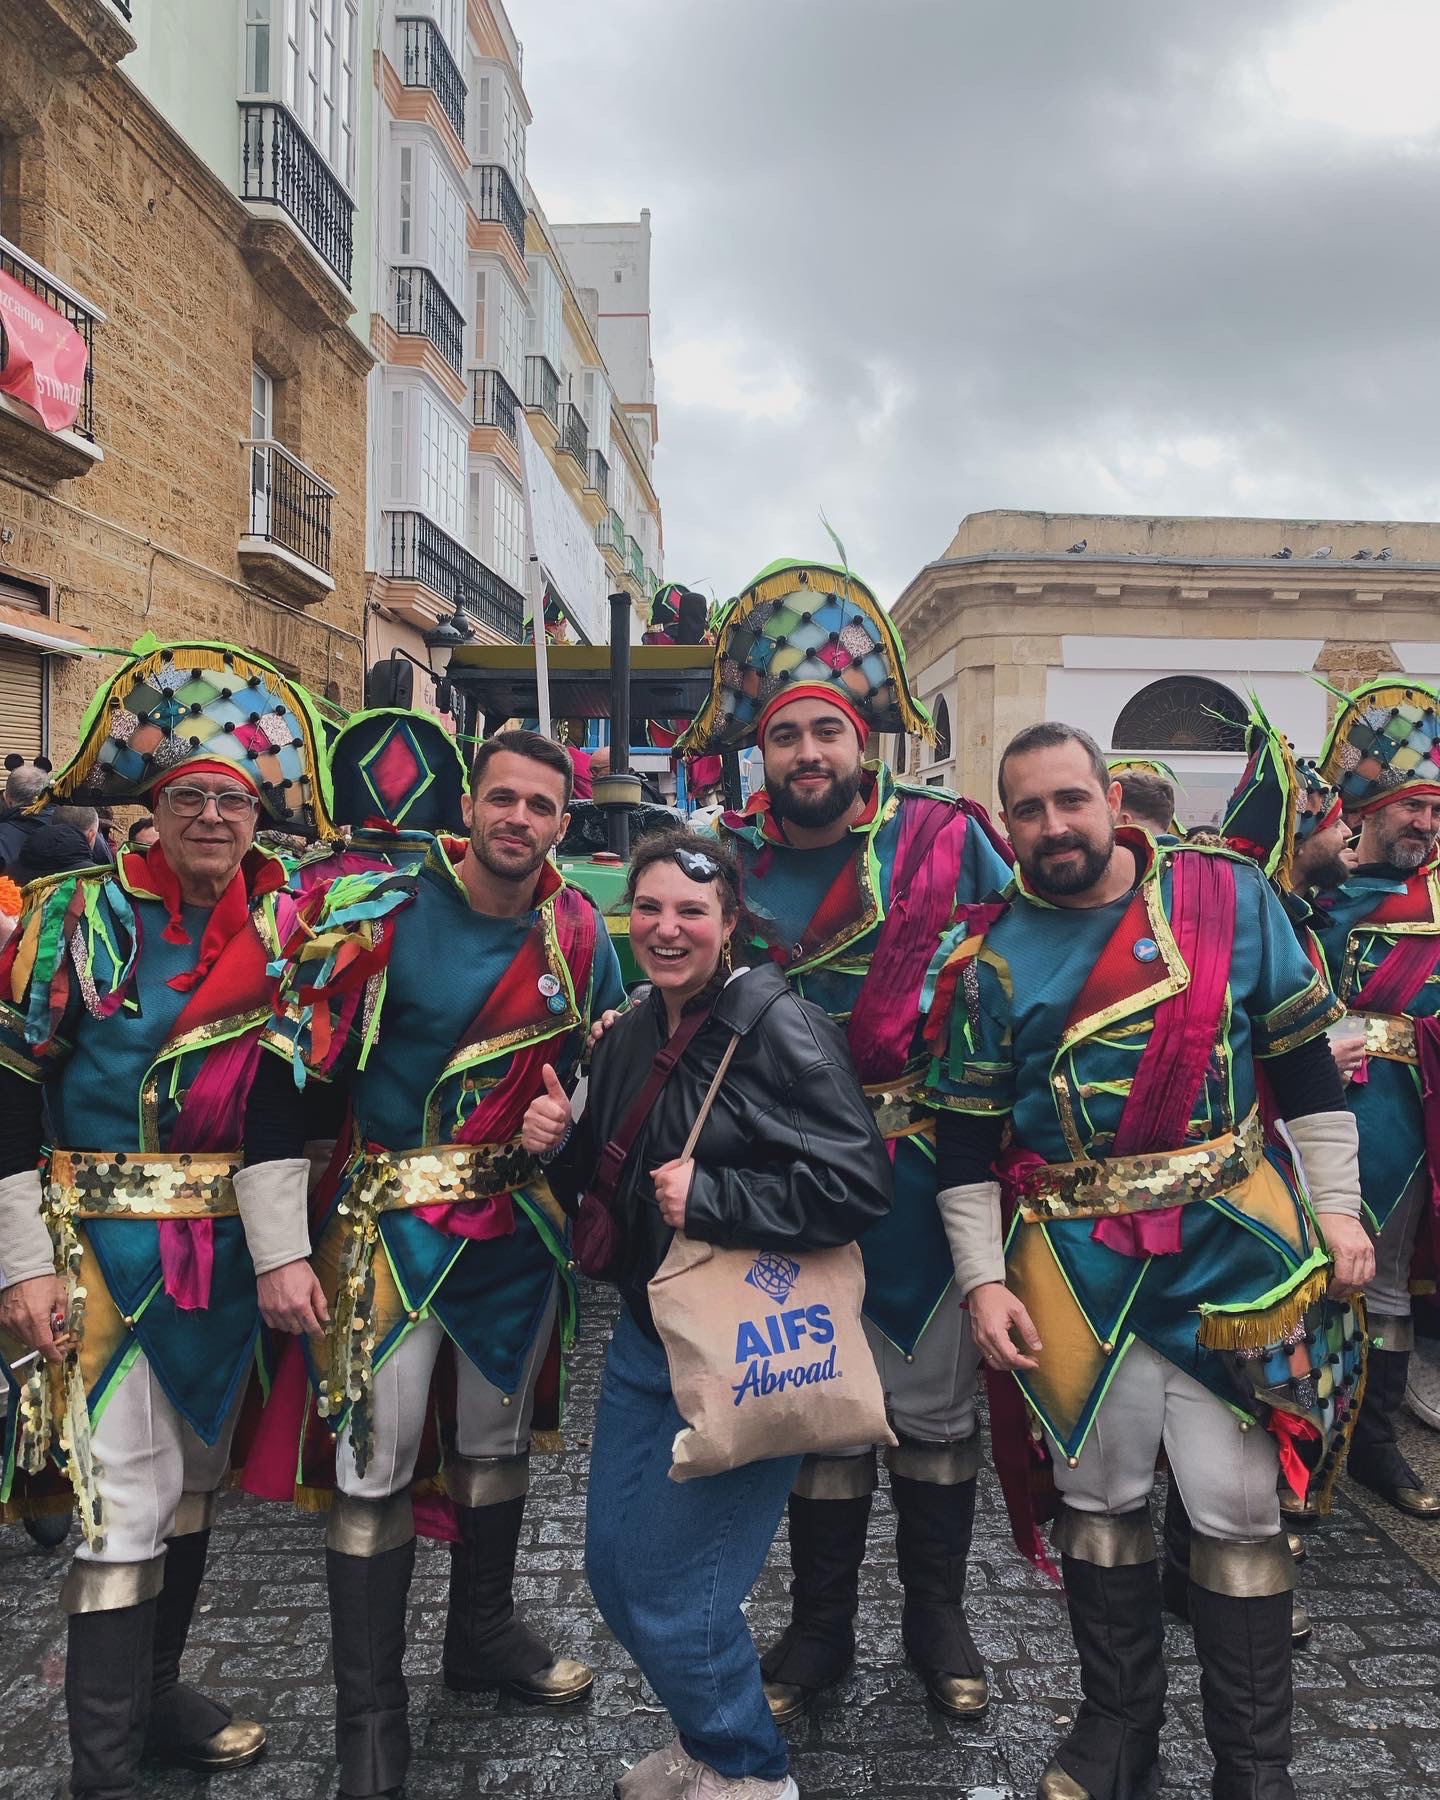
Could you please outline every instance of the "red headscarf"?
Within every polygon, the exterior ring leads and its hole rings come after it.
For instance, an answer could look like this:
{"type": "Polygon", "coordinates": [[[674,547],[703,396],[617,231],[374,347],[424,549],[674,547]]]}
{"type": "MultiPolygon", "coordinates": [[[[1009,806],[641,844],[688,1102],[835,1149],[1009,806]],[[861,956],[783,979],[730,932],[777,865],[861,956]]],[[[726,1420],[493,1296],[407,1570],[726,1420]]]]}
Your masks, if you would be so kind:
{"type": "Polygon", "coordinates": [[[869,727],[856,707],[843,692],[833,685],[822,682],[804,682],[784,689],[771,700],[761,712],[756,727],[756,741],[763,746],[765,730],[768,723],[777,713],[796,701],[809,698],[823,700],[845,716],[855,729],[862,751],[868,742],[869,727]]]}

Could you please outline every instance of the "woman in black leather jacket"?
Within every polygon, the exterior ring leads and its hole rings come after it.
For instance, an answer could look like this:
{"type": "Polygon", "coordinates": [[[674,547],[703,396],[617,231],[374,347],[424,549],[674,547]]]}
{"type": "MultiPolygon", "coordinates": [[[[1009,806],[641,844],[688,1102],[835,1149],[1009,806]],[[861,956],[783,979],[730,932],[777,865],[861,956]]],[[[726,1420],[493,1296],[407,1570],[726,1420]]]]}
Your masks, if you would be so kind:
{"type": "Polygon", "coordinates": [[[630,868],[631,944],[651,991],[607,1032],[595,1051],[584,1113],[572,1126],[568,1099],[553,1075],[525,1118],[524,1143],[543,1157],[556,1196],[572,1211],[666,1042],[702,1015],[629,1151],[612,1203],[619,1243],[609,1271],[625,1301],[608,1353],[593,1446],[587,1512],[587,1572],[599,1609],[672,1713],[679,1737],[623,1776],[614,1791],[623,1800],[780,1800],[797,1794],[763,1692],[758,1661],[741,1609],[773,1539],[800,1457],[779,1457],[681,1484],[668,1480],[673,1438],[682,1426],[645,1291],[677,1230],[716,1245],[782,1249],[830,1247],[851,1241],[890,1207],[889,1156],[852,1068],[843,1036],[828,1015],[793,995],[773,962],[731,972],[731,944],[740,916],[735,868],[727,852],[712,840],[675,832],[642,840],[630,868]],[[690,1161],[678,1159],[726,1047],[737,1032],[740,1041],[690,1161]]]}

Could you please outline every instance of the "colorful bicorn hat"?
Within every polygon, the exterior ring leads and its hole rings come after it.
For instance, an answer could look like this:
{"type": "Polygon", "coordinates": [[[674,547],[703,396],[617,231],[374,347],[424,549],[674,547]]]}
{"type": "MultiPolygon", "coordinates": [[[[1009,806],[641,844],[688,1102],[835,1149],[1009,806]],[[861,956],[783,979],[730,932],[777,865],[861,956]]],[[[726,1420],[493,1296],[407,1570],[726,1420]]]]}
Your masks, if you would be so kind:
{"type": "Polygon", "coordinates": [[[1319,760],[1319,777],[1336,785],[1346,815],[1363,816],[1407,794],[1440,795],[1440,692],[1425,683],[1383,677],[1340,696],[1341,703],[1319,760]]]}
{"type": "Polygon", "coordinates": [[[765,713],[776,701],[812,693],[837,697],[870,731],[915,734],[933,742],[935,732],[929,713],[912,695],[907,681],[903,646],[890,619],[869,588],[842,566],[782,559],[765,568],[719,618],[712,687],[703,708],[680,740],[679,749],[690,754],[753,743],[765,713]]]}
{"type": "Polygon", "coordinates": [[[1283,733],[1273,726],[1253,694],[1250,698],[1245,740],[1246,761],[1242,774],[1225,807],[1219,832],[1229,847],[1255,861],[1271,881],[1283,882],[1290,868],[1295,846],[1300,783],[1291,746],[1283,733]]]}
{"type": "Polygon", "coordinates": [[[100,688],[81,722],[79,749],[52,780],[47,799],[79,799],[91,804],[135,803],[187,762],[230,767],[257,790],[264,813],[286,831],[326,837],[333,835],[320,717],[309,694],[260,657],[221,642],[193,641],[162,644],[147,636],[134,645],[121,669],[100,688]]]}
{"type": "Polygon", "coordinates": [[[436,718],[423,712],[396,708],[377,708],[355,714],[338,732],[327,751],[333,816],[337,825],[351,832],[378,829],[428,833],[457,832],[463,829],[461,802],[467,783],[466,765],[454,738],[436,718]]]}
{"type": "Polygon", "coordinates": [[[1122,756],[1108,760],[1107,767],[1109,774],[1117,778],[1129,774],[1140,774],[1154,776],[1167,781],[1176,789],[1182,785],[1170,767],[1161,760],[1141,757],[1122,756]]]}

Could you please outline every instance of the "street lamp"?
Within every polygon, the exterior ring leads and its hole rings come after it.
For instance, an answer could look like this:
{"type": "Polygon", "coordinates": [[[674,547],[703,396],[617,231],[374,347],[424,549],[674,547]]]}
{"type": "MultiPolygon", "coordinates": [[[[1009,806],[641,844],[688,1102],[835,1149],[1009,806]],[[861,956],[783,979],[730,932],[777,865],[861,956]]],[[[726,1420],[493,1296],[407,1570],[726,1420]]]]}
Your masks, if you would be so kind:
{"type": "Polygon", "coordinates": [[[453,652],[458,646],[470,640],[474,636],[473,628],[464,610],[464,584],[457,580],[454,591],[454,611],[449,619],[441,621],[424,634],[423,640],[429,657],[432,672],[438,682],[445,682],[453,652]]]}

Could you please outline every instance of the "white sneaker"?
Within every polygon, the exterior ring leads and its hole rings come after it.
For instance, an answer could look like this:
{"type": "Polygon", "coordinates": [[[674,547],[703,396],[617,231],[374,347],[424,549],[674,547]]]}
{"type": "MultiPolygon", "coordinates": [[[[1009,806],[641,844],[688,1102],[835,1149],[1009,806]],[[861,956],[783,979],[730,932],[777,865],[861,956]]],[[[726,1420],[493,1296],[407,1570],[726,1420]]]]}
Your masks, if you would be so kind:
{"type": "Polygon", "coordinates": [[[697,1763],[691,1780],[682,1790],[681,1800],[799,1800],[799,1791],[793,1779],[788,1777],[774,1781],[751,1776],[734,1778],[726,1777],[708,1766],[697,1763]]]}
{"type": "Polygon", "coordinates": [[[672,1743],[646,1757],[632,1768],[613,1786],[614,1800],[684,1800],[689,1791],[686,1783],[700,1768],[699,1764],[685,1752],[677,1734],[672,1743]]]}

